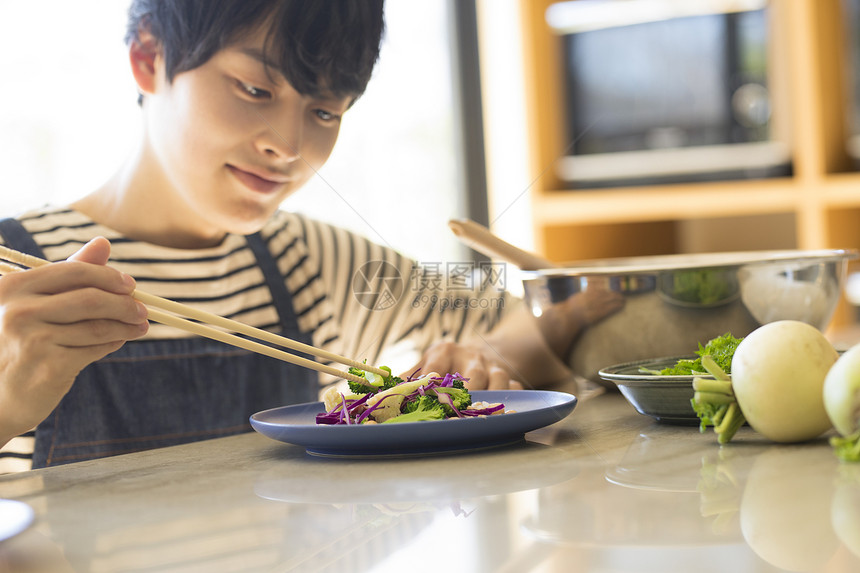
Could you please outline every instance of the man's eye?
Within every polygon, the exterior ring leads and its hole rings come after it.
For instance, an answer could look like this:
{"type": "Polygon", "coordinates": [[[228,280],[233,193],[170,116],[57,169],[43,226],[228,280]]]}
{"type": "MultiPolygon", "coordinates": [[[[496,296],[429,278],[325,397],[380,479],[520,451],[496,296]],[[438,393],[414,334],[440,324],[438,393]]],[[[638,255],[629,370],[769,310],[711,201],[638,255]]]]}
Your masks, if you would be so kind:
{"type": "Polygon", "coordinates": [[[251,97],[255,99],[270,99],[272,94],[268,91],[243,82],[239,82],[241,89],[247,93],[251,97]]]}
{"type": "Polygon", "coordinates": [[[322,120],[327,122],[337,120],[340,116],[322,109],[318,109],[314,111],[318,117],[322,120]]]}

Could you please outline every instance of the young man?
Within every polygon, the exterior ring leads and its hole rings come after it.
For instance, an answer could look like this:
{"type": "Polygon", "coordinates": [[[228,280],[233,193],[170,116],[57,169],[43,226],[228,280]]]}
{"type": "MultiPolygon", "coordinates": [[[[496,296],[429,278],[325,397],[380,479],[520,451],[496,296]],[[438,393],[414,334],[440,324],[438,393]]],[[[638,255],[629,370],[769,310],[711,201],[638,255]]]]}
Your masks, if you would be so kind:
{"type": "Polygon", "coordinates": [[[545,344],[530,318],[508,298],[496,304],[432,306],[410,293],[382,310],[371,309],[351,292],[352,278],[367,264],[388,264],[406,278],[414,271],[412,261],[346,231],[278,210],[282,201],[306,182],[327,159],[335,143],[342,117],[364,90],[377,58],[383,27],[382,0],[306,2],[295,0],[135,0],[131,5],[128,39],[130,66],[141,95],[143,137],[134,153],[106,185],[68,207],[45,207],[0,223],[3,244],[61,263],[0,277],[0,442],[40,467],[248,431],[249,414],[271,407],[317,399],[320,381],[314,372],[157,325],[148,326],[145,308],[130,296],[135,287],[374,364],[381,349],[409,340],[426,350],[416,369],[464,374],[473,389],[533,386],[560,380],[568,373],[545,344]],[[34,435],[14,438],[37,425],[34,435]]]}

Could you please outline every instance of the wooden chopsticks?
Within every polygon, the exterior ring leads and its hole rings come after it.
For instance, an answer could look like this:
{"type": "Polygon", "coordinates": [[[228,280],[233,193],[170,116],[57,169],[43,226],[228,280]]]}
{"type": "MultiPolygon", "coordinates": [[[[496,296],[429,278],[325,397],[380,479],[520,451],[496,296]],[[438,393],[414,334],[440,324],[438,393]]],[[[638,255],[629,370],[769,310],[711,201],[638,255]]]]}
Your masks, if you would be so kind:
{"type": "MultiPolygon", "coordinates": [[[[285,352],[281,350],[219,330],[207,325],[212,325],[239,333],[286,348],[323,358],[365,371],[385,376],[390,373],[382,369],[260,329],[135,289],[133,297],[148,307],[148,319],[157,322],[244,349],[351,381],[362,382],[363,378],[324,364],[285,352]]],[[[0,261],[0,275],[53,264],[51,262],[0,245],[0,258],[8,262],[0,261]]]]}

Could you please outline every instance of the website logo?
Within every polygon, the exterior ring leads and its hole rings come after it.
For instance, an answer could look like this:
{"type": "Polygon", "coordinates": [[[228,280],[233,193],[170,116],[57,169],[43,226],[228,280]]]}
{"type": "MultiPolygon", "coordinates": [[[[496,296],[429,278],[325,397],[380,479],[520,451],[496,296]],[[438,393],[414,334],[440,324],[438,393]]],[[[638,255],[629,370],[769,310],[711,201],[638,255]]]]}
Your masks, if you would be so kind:
{"type": "Polygon", "coordinates": [[[386,310],[396,305],[404,293],[404,281],[398,268],[390,263],[383,261],[368,261],[359,268],[353,276],[352,287],[354,295],[360,304],[371,310],[386,310]]]}

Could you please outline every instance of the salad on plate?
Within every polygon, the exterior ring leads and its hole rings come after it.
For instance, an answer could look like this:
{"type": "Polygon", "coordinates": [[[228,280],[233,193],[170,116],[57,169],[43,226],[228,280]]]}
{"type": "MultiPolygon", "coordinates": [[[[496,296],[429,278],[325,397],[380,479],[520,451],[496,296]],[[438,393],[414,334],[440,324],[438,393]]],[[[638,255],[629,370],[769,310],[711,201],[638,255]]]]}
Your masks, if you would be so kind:
{"type": "Polygon", "coordinates": [[[316,415],[316,424],[321,425],[337,425],[417,422],[478,417],[506,413],[504,403],[473,402],[471,393],[464,387],[467,380],[458,373],[441,375],[435,372],[419,377],[416,372],[405,380],[392,374],[390,368],[380,367],[390,373],[386,377],[351,367],[349,372],[363,378],[363,382],[349,381],[349,394],[332,387],[323,396],[325,411],[316,415]]]}

